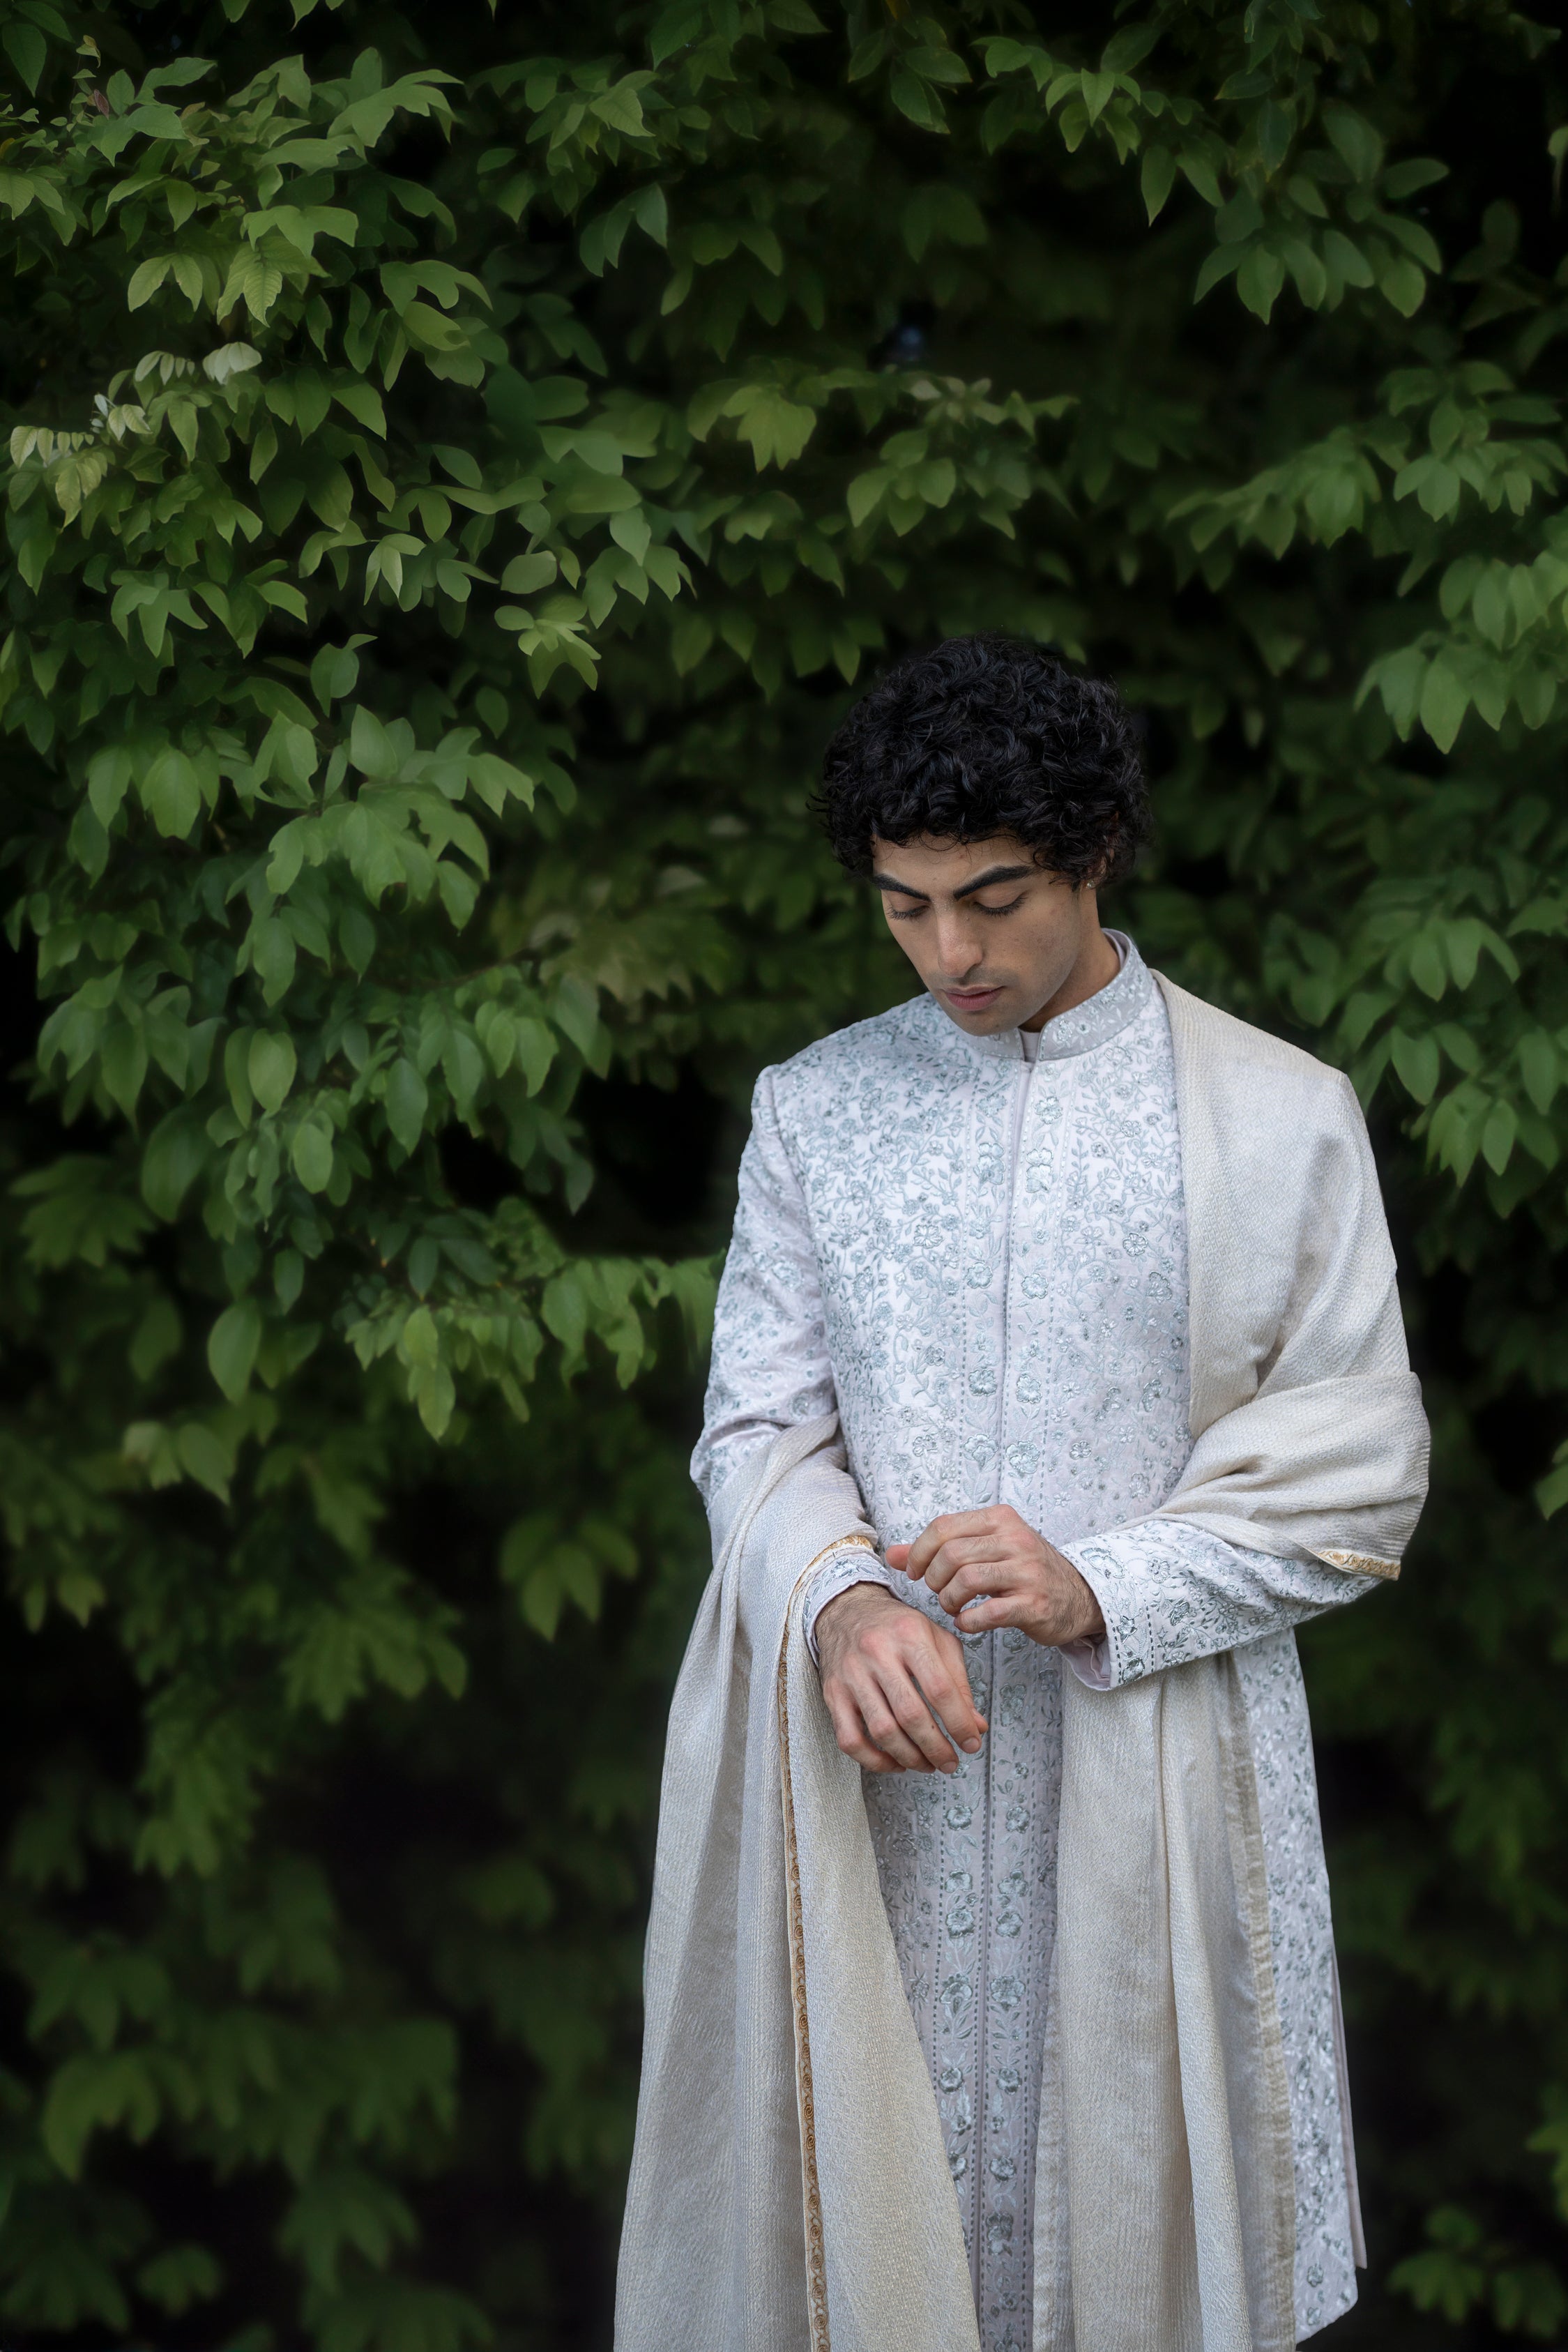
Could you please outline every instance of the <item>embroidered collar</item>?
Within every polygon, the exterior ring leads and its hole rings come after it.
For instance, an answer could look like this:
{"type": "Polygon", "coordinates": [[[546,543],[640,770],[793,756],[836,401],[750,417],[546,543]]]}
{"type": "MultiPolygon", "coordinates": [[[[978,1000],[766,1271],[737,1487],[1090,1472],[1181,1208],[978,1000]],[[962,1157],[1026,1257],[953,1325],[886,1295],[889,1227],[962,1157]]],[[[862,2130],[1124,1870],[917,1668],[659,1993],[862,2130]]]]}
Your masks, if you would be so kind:
{"type": "MultiPolygon", "coordinates": [[[[1039,1034],[1039,1062],[1062,1060],[1089,1052],[1117,1036],[1146,1007],[1155,988],[1152,976],[1132,940],[1124,934],[1110,929],[1107,933],[1123,957],[1117,976],[1093,996],[1048,1023],[1039,1034]]],[[[977,1037],[961,1030],[929,995],[925,1000],[942,1027],[984,1060],[1021,1061],[1025,1056],[1021,1034],[1017,1028],[977,1037]]]]}

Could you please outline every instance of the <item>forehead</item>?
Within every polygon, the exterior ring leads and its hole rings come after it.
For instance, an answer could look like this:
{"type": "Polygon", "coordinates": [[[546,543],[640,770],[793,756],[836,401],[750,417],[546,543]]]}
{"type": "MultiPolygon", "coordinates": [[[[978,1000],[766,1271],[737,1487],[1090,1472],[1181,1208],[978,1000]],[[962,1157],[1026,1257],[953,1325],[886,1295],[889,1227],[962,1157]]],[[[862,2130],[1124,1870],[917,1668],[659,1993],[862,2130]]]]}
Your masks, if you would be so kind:
{"type": "Polygon", "coordinates": [[[998,866],[1034,866],[1032,850],[1011,834],[1002,833],[978,840],[960,840],[946,836],[921,835],[896,845],[873,835],[871,845],[873,868],[879,877],[904,882],[927,896],[958,889],[977,876],[998,866]]]}

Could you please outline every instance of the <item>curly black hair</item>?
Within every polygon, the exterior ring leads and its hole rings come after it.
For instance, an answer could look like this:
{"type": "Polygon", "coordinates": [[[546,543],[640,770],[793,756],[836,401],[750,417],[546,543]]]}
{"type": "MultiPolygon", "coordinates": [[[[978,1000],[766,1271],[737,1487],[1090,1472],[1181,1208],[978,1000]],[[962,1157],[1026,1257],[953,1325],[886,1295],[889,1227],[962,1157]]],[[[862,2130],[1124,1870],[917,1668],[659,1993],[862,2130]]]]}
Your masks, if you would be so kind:
{"type": "Polygon", "coordinates": [[[856,875],[871,872],[873,836],[901,845],[920,835],[973,841],[1008,833],[1030,847],[1037,862],[1077,884],[1111,882],[1129,873],[1150,827],[1147,793],[1132,723],[1114,685],[1077,675],[1039,646],[994,633],[955,638],[904,658],[852,709],[826,747],[821,790],[814,803],[839,861],[856,875]]]}

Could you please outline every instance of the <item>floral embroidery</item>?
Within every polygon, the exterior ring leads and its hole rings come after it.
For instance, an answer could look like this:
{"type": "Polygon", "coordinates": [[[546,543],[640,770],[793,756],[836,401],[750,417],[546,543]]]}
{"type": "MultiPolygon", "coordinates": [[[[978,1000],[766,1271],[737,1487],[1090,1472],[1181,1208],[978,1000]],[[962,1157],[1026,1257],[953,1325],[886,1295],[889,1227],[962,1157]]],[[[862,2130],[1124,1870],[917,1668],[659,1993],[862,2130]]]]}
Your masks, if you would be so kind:
{"type": "MultiPolygon", "coordinates": [[[[971,1685],[991,1737],[953,1776],[868,1777],[865,1801],[906,1995],[926,2054],[970,2257],[984,2352],[1015,2352],[1031,2337],[1031,2222],[1039,2086],[1052,1947],[1062,1671],[1117,1683],[1239,1644],[1269,1858],[1272,1945],[1291,2100],[1298,2198],[1298,2320],[1303,2333],[1347,2308],[1354,2294],[1333,2034],[1332,1933],[1293,1624],[1369,1589],[1372,1579],[1317,1561],[1273,1559],[1155,1514],[1189,1454],[1186,1226],[1168,1021],[1152,979],[1130,945],[1116,981],[1040,1034],[1038,1061],[1027,1062],[1018,1034],[970,1040],[927,997],[825,1040],[759,1080],[735,1234],[720,1293],[706,1426],[693,1471],[709,1496],[781,1427],[834,1408],[878,1542],[909,1541],[936,1513],[1005,1501],[1074,1558],[1100,1597],[1108,1632],[1095,1660],[1063,1659],[1014,1630],[962,1638],[971,1685]]],[[[866,1550],[835,1547],[813,1577],[807,1620],[849,1582],[879,1580],[946,1626],[938,1603],[866,1550]]]]}

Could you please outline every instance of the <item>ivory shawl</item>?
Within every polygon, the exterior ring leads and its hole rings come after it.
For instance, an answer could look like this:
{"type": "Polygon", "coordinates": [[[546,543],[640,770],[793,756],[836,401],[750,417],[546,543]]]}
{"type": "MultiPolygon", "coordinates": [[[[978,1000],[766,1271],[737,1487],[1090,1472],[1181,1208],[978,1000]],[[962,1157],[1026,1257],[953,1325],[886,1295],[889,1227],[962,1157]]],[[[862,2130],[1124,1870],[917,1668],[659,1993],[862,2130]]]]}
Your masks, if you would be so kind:
{"type": "MultiPolygon", "coordinates": [[[[864,1522],[832,1417],[789,1429],[716,1499],[715,1561],[672,1705],[646,1961],[644,2068],[617,2286],[617,2352],[979,2352],[968,2268],[930,2084],[905,2001],[877,1877],[858,1768],[838,1751],[800,1621],[803,1589],[821,1552],[864,1522]]],[[[1227,1653],[1101,1692],[1065,1674],[1057,1969],[1037,2172],[1034,2352],[1279,2352],[1294,2342],[1290,2116],[1268,1940],[1267,1889],[1249,1748],[1234,1662],[1227,1653]]],[[[1343,1078],[1162,981],[1173,1036],[1189,1240],[1193,1455],[1163,1511],[1192,1518],[1237,1542],[1394,1575],[1424,1495],[1426,1428],[1405,1351],[1392,1261],[1363,1119],[1343,1078]]]]}

